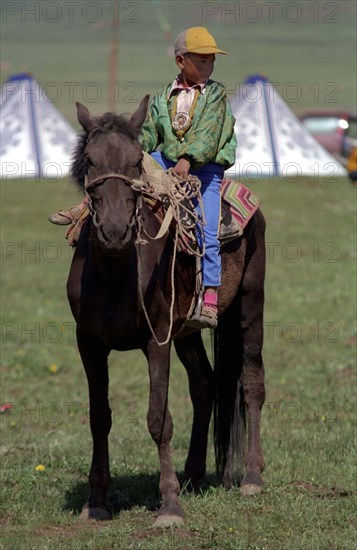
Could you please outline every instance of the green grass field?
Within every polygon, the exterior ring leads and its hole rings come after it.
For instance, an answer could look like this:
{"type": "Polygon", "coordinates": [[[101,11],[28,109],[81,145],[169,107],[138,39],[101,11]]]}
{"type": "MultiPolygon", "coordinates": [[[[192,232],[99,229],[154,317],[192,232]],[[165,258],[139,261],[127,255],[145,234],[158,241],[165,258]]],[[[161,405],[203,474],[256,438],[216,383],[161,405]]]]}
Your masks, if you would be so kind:
{"type": "MultiPolygon", "coordinates": [[[[184,528],[159,532],[150,529],[159,503],[157,450],[147,430],[148,378],[144,357],[138,352],[113,353],[110,362],[110,397],[114,418],[110,441],[110,460],[113,479],[110,496],[114,514],[113,522],[81,524],[77,515],[86,497],[91,451],[91,440],[88,420],[86,380],[74,342],[73,322],[64,290],[71,257],[62,229],[46,223],[46,214],[61,205],[74,203],[78,196],[66,182],[2,182],[2,403],[13,403],[13,409],[1,414],[1,520],[2,534],[0,546],[4,550],[60,548],[66,549],[185,549],[193,548],[290,550],[313,548],[319,550],[356,548],[356,465],[355,346],[356,342],[355,289],[356,248],[355,235],[355,190],[346,178],[334,183],[312,183],[307,179],[292,184],[282,180],[257,182],[251,185],[260,197],[267,220],[267,267],[264,356],[266,367],[267,400],[263,412],[262,442],[267,464],[265,492],[257,498],[243,499],[237,490],[224,491],[215,478],[214,459],[211,445],[208,462],[208,475],[198,495],[182,493],[182,502],[187,516],[184,528]],[[46,466],[42,472],[35,469],[40,465],[46,466]]],[[[191,411],[185,372],[174,355],[169,399],[175,425],[173,444],[174,465],[181,476],[188,447],[191,411]]],[[[207,347],[210,343],[209,334],[205,335],[207,347]]]]}
{"type": "MultiPolygon", "coordinates": [[[[13,408],[0,413],[1,443],[0,550],[87,550],[187,550],[191,549],[242,550],[351,550],[357,548],[356,403],[356,191],[347,178],[336,181],[304,179],[294,181],[278,180],[245,182],[261,199],[267,222],[267,265],[264,351],[267,397],[262,419],[262,444],[266,459],[265,490],[258,498],[243,499],[237,489],[225,492],[216,480],[212,444],[208,455],[208,473],[199,494],[188,494],[183,487],[181,499],[187,517],[183,528],[164,531],[151,530],[159,500],[157,453],[146,426],[148,379],[146,361],[139,352],[113,353],[110,359],[110,398],[114,420],[110,440],[112,522],[82,524],[77,517],[87,495],[91,449],[86,378],[76,348],[73,319],[66,298],[65,285],[72,254],[64,238],[64,230],[47,223],[47,214],[79,200],[76,191],[65,181],[1,181],[1,404],[11,404],[13,408]]],[[[356,2],[275,1],[274,12],[267,2],[120,1],[118,71],[115,89],[118,112],[133,112],[144,93],[153,93],[176,74],[164,28],[170,27],[172,36],[191,25],[206,25],[231,56],[218,59],[214,77],[225,82],[232,97],[249,73],[263,72],[275,83],[278,91],[296,114],[308,109],[355,110],[356,2]]],[[[80,1],[72,9],[67,2],[1,2],[1,82],[18,71],[31,71],[60,110],[77,129],[74,101],[84,102],[95,115],[107,111],[108,57],[114,0],[80,1]]],[[[188,447],[191,422],[191,409],[185,372],[173,353],[169,404],[174,419],[173,456],[175,466],[181,478],[188,447]]],[[[210,347],[209,332],[204,339],[210,347]]]]}

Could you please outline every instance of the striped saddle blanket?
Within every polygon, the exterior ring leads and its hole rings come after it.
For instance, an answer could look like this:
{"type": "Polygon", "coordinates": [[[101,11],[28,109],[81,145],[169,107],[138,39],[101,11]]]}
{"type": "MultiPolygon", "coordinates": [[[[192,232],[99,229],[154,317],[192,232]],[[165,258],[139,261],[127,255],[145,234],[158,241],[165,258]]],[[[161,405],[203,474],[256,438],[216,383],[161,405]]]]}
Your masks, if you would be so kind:
{"type": "Polygon", "coordinates": [[[220,234],[220,239],[222,243],[242,235],[244,229],[254,214],[258,210],[260,203],[259,198],[249,189],[243,183],[228,179],[223,179],[221,184],[222,206],[222,216],[220,234]]]}

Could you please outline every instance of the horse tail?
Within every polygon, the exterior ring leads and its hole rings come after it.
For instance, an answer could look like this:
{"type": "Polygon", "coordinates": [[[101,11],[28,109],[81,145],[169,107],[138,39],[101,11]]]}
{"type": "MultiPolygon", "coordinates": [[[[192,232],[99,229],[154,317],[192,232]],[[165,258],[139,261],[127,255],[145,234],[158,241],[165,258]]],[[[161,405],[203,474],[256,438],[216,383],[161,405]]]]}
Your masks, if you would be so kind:
{"type": "Polygon", "coordinates": [[[224,486],[228,488],[235,484],[239,484],[243,476],[245,456],[246,426],[246,419],[242,385],[240,381],[240,376],[242,372],[242,341],[239,330],[240,309],[239,304],[240,300],[238,297],[222,315],[214,335],[214,368],[216,387],[214,406],[214,443],[217,474],[222,478],[224,486]]]}

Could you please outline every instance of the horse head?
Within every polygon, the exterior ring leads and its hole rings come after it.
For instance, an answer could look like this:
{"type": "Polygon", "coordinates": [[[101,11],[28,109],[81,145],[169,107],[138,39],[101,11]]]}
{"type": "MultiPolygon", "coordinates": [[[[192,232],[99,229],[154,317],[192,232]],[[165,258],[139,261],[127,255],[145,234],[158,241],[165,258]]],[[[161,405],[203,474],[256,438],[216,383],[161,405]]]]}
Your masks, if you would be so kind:
{"type": "Polygon", "coordinates": [[[132,184],[141,176],[142,149],[138,141],[138,137],[147,114],[149,97],[147,94],[143,99],[134,114],[129,119],[111,113],[107,113],[99,117],[93,117],[84,105],[77,103],[77,117],[85,133],[77,149],[77,153],[72,168],[72,174],[89,195],[93,221],[97,231],[97,235],[100,245],[107,254],[116,255],[128,249],[132,241],[133,235],[133,223],[137,202],[138,192],[132,184]],[[80,170],[84,178],[78,178],[80,170]]]}

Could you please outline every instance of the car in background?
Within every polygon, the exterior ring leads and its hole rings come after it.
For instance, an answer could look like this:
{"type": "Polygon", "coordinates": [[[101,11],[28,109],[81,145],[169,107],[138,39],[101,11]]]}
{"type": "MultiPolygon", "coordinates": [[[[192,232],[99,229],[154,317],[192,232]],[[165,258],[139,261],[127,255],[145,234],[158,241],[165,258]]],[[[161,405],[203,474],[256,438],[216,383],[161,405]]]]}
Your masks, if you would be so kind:
{"type": "Polygon", "coordinates": [[[334,112],[310,111],[300,116],[300,120],[317,141],[326,149],[337,158],[345,163],[352,150],[357,144],[357,115],[341,111],[334,112]]]}

